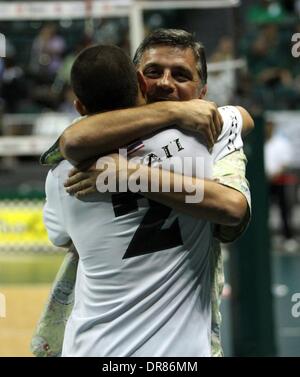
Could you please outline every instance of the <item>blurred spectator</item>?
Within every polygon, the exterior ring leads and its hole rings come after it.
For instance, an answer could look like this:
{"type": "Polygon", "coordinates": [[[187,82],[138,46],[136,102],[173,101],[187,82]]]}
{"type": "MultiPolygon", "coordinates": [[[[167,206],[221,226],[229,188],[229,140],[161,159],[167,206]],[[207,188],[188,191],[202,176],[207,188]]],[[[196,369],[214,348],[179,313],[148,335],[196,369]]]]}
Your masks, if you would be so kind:
{"type": "Polygon", "coordinates": [[[7,57],[4,59],[4,70],[2,75],[1,96],[3,98],[5,111],[11,113],[18,111],[22,102],[26,96],[26,87],[24,75],[23,70],[18,66],[17,66],[13,57],[7,57]]]}
{"type": "MultiPolygon", "coordinates": [[[[14,47],[6,37],[6,58],[14,58],[15,54],[15,49],[14,47]]],[[[3,77],[4,72],[5,68],[5,58],[0,58],[0,92],[1,94],[1,89],[3,77]]]]}
{"type": "Polygon", "coordinates": [[[52,86],[52,90],[58,97],[62,93],[65,87],[70,84],[70,76],[71,68],[76,57],[83,49],[91,45],[93,41],[88,35],[84,35],[78,42],[73,50],[65,56],[59,69],[55,77],[54,82],[52,86]]]}
{"type": "Polygon", "coordinates": [[[210,59],[211,62],[218,62],[226,60],[232,60],[234,57],[234,46],[233,39],[229,36],[224,36],[222,37],[221,37],[215,50],[211,56],[210,59]]]}
{"type": "Polygon", "coordinates": [[[259,93],[257,93],[256,87],[253,83],[253,81],[249,72],[242,71],[237,73],[237,85],[234,97],[232,103],[236,103],[245,108],[249,110],[252,115],[260,115],[264,112],[263,104],[259,97],[259,93]]]}
{"type": "Polygon", "coordinates": [[[284,71],[282,65],[284,65],[281,44],[280,35],[278,25],[274,24],[264,24],[261,28],[259,33],[250,48],[248,57],[250,61],[250,69],[260,83],[267,85],[271,85],[275,82],[280,81],[284,71]]]}
{"type": "Polygon", "coordinates": [[[117,18],[107,19],[103,18],[105,19],[101,19],[95,29],[94,35],[94,39],[96,43],[103,44],[113,44],[117,45],[129,53],[129,40],[128,21],[124,18],[115,19],[117,18]]]}
{"type": "Polygon", "coordinates": [[[210,63],[224,63],[220,70],[216,70],[210,71],[208,79],[208,98],[214,101],[220,106],[226,105],[231,102],[233,95],[235,87],[235,74],[234,70],[226,67],[226,61],[234,59],[234,48],[233,39],[227,36],[225,36],[220,39],[216,49],[213,53],[209,59],[210,63]]]}
{"type": "Polygon", "coordinates": [[[249,68],[255,82],[257,88],[257,92],[261,99],[266,109],[292,109],[299,105],[300,93],[294,85],[292,72],[290,68],[290,64],[291,54],[286,53],[289,46],[281,33],[278,24],[268,24],[262,25],[256,38],[249,47],[249,50],[247,55],[249,68]]]}
{"type": "Polygon", "coordinates": [[[258,4],[252,5],[249,10],[247,16],[247,20],[251,23],[258,23],[281,22],[286,18],[286,13],[279,0],[260,0],[258,4]]]}
{"type": "Polygon", "coordinates": [[[63,38],[57,34],[56,28],[54,24],[47,24],[43,26],[38,36],[34,39],[31,52],[30,65],[32,72],[33,72],[40,76],[46,74],[51,79],[55,74],[59,68],[61,64],[62,60],[62,56],[65,49],[65,42],[63,38]]]}
{"type": "Polygon", "coordinates": [[[294,239],[294,235],[291,222],[292,203],[291,202],[290,188],[294,188],[297,182],[297,177],[289,172],[289,167],[292,160],[292,149],[290,143],[282,134],[275,132],[273,122],[267,121],[265,127],[265,145],[264,149],[265,159],[265,166],[267,178],[269,183],[271,199],[275,201],[278,204],[280,212],[282,225],[282,233],[284,237],[284,247],[286,250],[291,252],[297,250],[298,246],[298,242],[294,239]]]}

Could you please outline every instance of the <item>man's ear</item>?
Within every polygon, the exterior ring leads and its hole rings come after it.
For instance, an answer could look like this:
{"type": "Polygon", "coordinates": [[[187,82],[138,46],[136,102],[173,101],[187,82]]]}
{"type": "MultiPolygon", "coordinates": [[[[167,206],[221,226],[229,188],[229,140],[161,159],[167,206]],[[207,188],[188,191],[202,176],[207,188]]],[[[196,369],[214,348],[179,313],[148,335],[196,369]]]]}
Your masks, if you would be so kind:
{"type": "Polygon", "coordinates": [[[202,99],[206,96],[207,92],[207,84],[205,84],[201,90],[198,98],[201,99],[202,99]]]}
{"type": "Polygon", "coordinates": [[[88,113],[85,106],[81,103],[79,99],[76,98],[74,101],[74,105],[79,114],[83,116],[88,114],[86,113],[88,113]]]}
{"type": "Polygon", "coordinates": [[[140,71],[137,71],[137,76],[140,89],[140,91],[142,95],[143,98],[146,98],[147,89],[147,85],[144,77],[140,71]]]}

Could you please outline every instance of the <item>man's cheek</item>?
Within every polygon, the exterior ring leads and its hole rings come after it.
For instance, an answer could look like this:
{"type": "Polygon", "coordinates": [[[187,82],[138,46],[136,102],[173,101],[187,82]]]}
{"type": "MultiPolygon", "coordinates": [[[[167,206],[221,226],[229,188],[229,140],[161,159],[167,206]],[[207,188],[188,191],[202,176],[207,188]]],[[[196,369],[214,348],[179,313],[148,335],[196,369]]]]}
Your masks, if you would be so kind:
{"type": "Polygon", "coordinates": [[[155,89],[155,84],[153,84],[153,82],[149,80],[147,80],[145,81],[146,87],[146,93],[149,94],[153,93],[155,89]]]}
{"type": "Polygon", "coordinates": [[[146,95],[147,102],[152,102],[156,100],[156,93],[155,86],[152,85],[150,86],[151,85],[147,86],[147,90],[146,95]]]}
{"type": "Polygon", "coordinates": [[[193,94],[193,92],[191,92],[183,90],[179,90],[178,93],[179,100],[183,101],[187,101],[192,99],[195,98],[193,94]]]}

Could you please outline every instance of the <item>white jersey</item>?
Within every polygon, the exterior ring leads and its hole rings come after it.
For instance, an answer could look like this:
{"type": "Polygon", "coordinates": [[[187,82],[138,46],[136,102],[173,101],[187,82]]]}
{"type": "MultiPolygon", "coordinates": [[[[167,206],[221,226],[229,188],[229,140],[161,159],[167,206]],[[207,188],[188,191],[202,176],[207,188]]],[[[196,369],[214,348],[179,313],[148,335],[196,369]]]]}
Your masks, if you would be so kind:
{"type": "MultiPolygon", "coordinates": [[[[44,212],[44,217],[49,236],[54,244],[63,245],[71,238],[80,256],[76,282],[74,307],[66,326],[62,356],[85,356],[108,357],[124,356],[183,357],[211,356],[210,260],[209,255],[212,238],[211,224],[176,211],[135,194],[99,194],[82,201],[68,195],[63,184],[72,165],[64,161],[48,174],[46,185],[47,200],[44,212]]],[[[204,171],[195,173],[210,178],[213,162],[234,150],[242,147],[240,132],[242,123],[240,114],[234,107],[220,108],[224,121],[222,133],[211,154],[195,137],[171,128],[143,140],[142,147],[134,153],[139,156],[145,156],[145,161],[152,159],[164,167],[176,156],[203,156],[206,162],[204,171]]],[[[174,171],[178,168],[175,162],[174,171]]]]}
{"type": "Polygon", "coordinates": [[[278,134],[273,136],[265,143],[264,150],[265,168],[267,175],[271,178],[277,174],[281,173],[288,167],[289,167],[292,162],[292,148],[288,139],[287,139],[282,135],[278,134]]]}

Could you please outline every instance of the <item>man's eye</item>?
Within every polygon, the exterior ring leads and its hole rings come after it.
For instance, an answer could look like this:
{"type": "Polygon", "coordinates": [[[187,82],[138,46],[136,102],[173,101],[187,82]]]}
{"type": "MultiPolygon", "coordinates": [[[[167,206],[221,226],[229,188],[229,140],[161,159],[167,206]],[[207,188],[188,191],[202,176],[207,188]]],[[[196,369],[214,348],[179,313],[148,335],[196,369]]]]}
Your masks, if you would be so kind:
{"type": "Polygon", "coordinates": [[[175,76],[176,80],[180,82],[185,82],[190,80],[187,76],[182,74],[179,74],[175,76]]]}
{"type": "Polygon", "coordinates": [[[159,76],[159,72],[155,70],[151,70],[144,72],[144,75],[147,77],[157,77],[159,76]]]}

